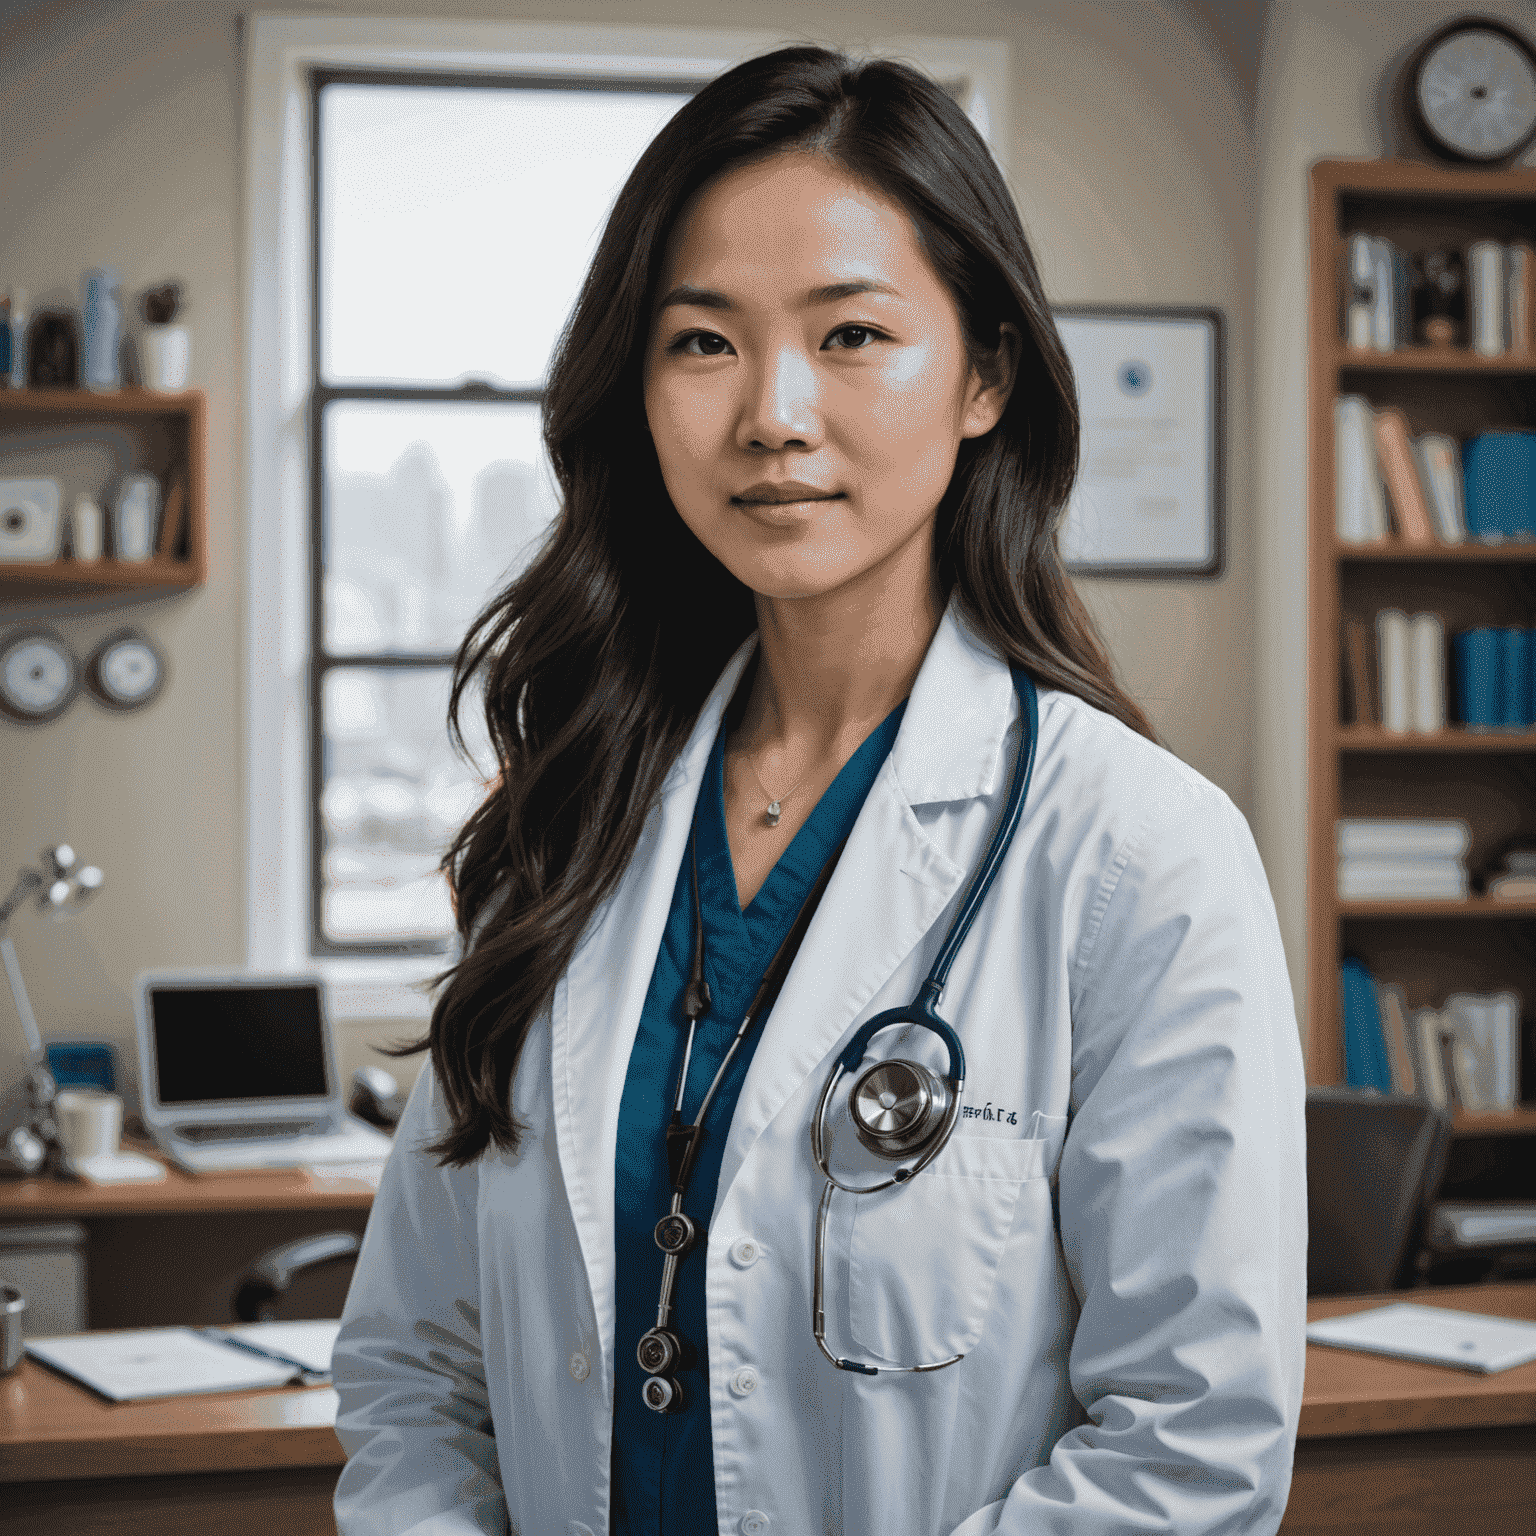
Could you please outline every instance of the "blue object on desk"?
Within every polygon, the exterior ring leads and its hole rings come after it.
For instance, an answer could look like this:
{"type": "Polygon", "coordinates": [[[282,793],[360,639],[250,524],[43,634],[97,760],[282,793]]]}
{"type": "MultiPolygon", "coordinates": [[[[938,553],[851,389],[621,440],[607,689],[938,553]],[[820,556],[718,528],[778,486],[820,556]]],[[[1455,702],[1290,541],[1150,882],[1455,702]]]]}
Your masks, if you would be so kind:
{"type": "Polygon", "coordinates": [[[1519,535],[1536,533],[1536,432],[1524,431],[1487,432],[1469,440],[1463,448],[1463,465],[1465,509],[1468,532],[1472,537],[1488,542],[1501,542],[1519,535]]]}
{"type": "Polygon", "coordinates": [[[97,1087],[109,1092],[116,1092],[115,1050],[110,1043],[76,1042],[54,1042],[45,1046],[49,1070],[59,1087],[97,1087]]]}

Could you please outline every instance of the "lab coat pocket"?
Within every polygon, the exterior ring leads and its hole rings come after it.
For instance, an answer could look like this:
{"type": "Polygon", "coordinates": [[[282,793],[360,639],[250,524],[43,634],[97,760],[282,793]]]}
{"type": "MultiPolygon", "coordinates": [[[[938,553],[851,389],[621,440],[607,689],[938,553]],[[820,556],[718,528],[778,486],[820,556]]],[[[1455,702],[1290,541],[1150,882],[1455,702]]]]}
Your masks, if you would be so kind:
{"type": "Polygon", "coordinates": [[[1010,1233],[1021,1188],[1027,1181],[1050,1176],[1051,1138],[1010,1140],[956,1135],[930,1166],[905,1185],[855,1199],[849,1246],[850,1329],[855,1343],[878,1361],[899,1365],[927,1364],[969,1351],[979,1339],[995,1285],[998,1263],[1010,1233]]]}

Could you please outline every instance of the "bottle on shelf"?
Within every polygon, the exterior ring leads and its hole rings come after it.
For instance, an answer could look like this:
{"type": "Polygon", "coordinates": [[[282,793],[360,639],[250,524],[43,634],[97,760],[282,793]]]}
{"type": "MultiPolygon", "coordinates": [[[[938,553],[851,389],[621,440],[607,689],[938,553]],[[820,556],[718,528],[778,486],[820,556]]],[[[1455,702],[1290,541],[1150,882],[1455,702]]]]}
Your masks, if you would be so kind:
{"type": "Polygon", "coordinates": [[[27,381],[27,355],[28,329],[30,317],[27,291],[22,288],[16,288],[11,291],[10,314],[11,348],[10,371],[10,386],[17,389],[25,388],[27,381]]]}

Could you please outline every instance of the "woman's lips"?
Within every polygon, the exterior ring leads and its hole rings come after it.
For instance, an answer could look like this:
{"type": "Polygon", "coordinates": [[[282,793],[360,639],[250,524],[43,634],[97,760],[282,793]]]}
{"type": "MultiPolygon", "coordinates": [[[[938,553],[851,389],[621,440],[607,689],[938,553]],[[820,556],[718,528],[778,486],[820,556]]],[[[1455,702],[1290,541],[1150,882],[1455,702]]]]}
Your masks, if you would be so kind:
{"type": "Polygon", "coordinates": [[[844,493],[826,490],[798,482],[760,482],[729,498],[733,505],[752,508],[783,509],[797,508],[813,503],[842,499],[844,493]]]}

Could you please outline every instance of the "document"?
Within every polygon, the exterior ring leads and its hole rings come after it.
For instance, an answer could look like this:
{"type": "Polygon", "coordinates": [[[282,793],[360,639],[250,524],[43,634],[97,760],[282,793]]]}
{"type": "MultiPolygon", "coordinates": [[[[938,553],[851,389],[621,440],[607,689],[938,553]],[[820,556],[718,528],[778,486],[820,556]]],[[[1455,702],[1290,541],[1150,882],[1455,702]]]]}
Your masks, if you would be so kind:
{"type": "Polygon", "coordinates": [[[1405,1303],[1375,1308],[1309,1324],[1305,1332],[1309,1342],[1458,1367],[1482,1373],[1501,1371],[1536,1359],[1536,1323],[1444,1308],[1405,1303]]]}
{"type": "Polygon", "coordinates": [[[288,1384],[300,1374],[293,1363],[260,1356],[210,1339],[187,1327],[84,1334],[26,1340],[25,1352],[113,1401],[231,1391],[288,1384]]]}

